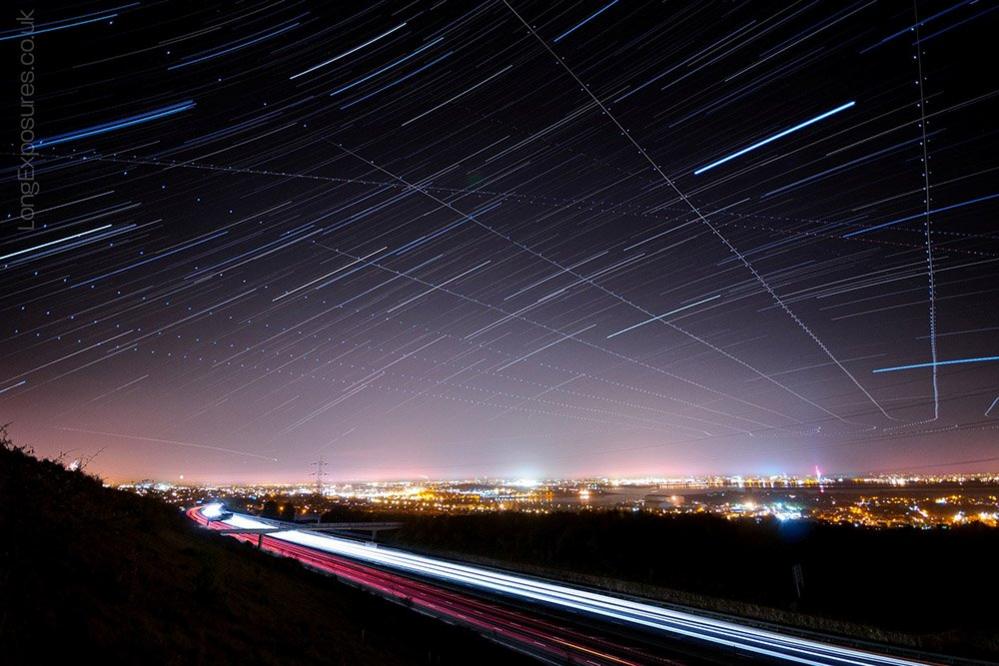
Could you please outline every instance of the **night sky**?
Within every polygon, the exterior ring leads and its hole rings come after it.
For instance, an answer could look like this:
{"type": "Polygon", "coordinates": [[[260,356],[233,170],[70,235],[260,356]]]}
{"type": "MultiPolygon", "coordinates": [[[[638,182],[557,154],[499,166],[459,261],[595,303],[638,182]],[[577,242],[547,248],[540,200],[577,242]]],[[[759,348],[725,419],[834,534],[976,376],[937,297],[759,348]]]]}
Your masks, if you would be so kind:
{"type": "Polygon", "coordinates": [[[111,479],[303,480],[321,454],[332,478],[691,474],[978,470],[999,467],[999,234],[997,4],[990,2],[642,2],[631,0],[440,2],[142,2],[37,3],[30,45],[14,8],[6,7],[0,34],[4,151],[0,235],[0,420],[41,454],[76,457],[104,449],[89,468],[111,479]]]}

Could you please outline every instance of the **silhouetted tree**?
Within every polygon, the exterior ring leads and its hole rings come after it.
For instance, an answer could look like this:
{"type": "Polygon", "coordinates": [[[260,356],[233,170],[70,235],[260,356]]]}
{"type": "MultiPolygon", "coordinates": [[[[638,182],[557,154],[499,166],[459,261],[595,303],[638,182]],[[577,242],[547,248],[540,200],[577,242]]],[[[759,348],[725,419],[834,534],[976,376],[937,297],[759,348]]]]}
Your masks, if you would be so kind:
{"type": "Polygon", "coordinates": [[[261,515],[264,517],[277,519],[279,516],[279,511],[277,502],[273,500],[268,500],[264,503],[261,515]]]}
{"type": "Polygon", "coordinates": [[[280,519],[285,521],[292,522],[294,521],[297,513],[297,508],[295,504],[287,501],[281,508],[280,513],[280,519]]]}

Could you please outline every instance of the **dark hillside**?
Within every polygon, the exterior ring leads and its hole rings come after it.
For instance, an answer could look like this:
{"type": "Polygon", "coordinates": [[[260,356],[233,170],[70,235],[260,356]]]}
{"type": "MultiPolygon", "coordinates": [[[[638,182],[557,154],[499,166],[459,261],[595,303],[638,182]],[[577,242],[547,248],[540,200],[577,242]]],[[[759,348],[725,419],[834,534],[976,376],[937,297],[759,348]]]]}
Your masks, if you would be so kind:
{"type": "Polygon", "coordinates": [[[70,658],[70,663],[143,664],[467,664],[471,653],[477,663],[519,663],[520,657],[463,630],[453,628],[301,568],[297,563],[268,556],[234,540],[199,530],[175,510],[153,500],[102,487],[99,480],[49,461],[40,461],[15,447],[3,435],[0,462],[0,664],[42,664],[70,658]]]}

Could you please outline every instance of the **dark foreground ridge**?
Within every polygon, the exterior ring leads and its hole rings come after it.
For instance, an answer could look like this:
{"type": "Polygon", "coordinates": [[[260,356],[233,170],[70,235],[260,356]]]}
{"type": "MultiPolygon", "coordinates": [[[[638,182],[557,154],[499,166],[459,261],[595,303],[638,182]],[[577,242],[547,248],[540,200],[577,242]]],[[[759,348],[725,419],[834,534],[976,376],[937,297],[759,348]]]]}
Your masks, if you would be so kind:
{"type": "Polygon", "coordinates": [[[174,509],[153,500],[102,487],[100,480],[30,456],[4,438],[0,451],[0,651],[0,664],[41,664],[71,657],[72,663],[217,664],[467,664],[473,654],[475,664],[520,664],[520,656],[475,636],[304,569],[296,562],[269,556],[235,540],[198,529],[174,509]]]}

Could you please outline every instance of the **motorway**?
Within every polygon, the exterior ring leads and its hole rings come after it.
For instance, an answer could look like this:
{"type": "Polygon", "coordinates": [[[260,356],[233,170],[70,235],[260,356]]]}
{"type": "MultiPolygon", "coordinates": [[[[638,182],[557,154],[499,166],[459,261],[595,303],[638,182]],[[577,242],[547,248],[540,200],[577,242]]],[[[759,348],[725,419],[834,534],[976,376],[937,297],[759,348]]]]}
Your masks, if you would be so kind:
{"type": "MultiPolygon", "coordinates": [[[[229,534],[236,538],[259,543],[263,549],[299,560],[309,566],[443,620],[468,627],[490,639],[549,662],[602,665],[753,662],[867,666],[903,666],[928,663],[781,633],[689,611],[681,611],[549,581],[473,566],[325,534],[296,529],[265,534],[229,534]],[[663,639],[668,651],[654,650],[656,637],[663,639]],[[638,640],[626,640],[620,628],[630,629],[638,640]],[[605,623],[609,631],[592,630],[593,624],[605,623]],[[550,610],[565,612],[564,620],[550,610]],[[678,655],[675,661],[660,654],[678,655]]],[[[275,524],[238,513],[219,521],[220,505],[208,505],[187,511],[189,518],[215,529],[270,529],[275,524]]]]}

